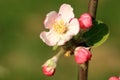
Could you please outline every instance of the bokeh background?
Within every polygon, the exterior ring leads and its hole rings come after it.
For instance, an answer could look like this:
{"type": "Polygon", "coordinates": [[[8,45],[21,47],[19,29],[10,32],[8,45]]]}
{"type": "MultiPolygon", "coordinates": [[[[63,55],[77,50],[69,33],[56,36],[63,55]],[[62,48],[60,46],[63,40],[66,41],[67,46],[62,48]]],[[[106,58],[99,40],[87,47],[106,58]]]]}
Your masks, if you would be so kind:
{"type": "MultiPolygon", "coordinates": [[[[78,17],[83,13],[87,11],[88,5],[88,0],[0,0],[0,80],[77,80],[77,65],[74,61],[74,57],[72,56],[67,58],[62,56],[57,65],[57,70],[54,76],[52,77],[47,77],[43,75],[41,69],[41,65],[48,59],[54,55],[55,55],[55,52],[53,52],[51,47],[49,47],[42,42],[39,37],[40,32],[45,29],[44,28],[43,22],[46,15],[49,11],[54,10],[58,11],[59,8],[61,4],[66,3],[70,4],[74,9],[74,14],[75,12],[76,17],[78,17]]],[[[110,31],[110,35],[108,40],[102,45],[96,48],[92,49],[93,55],[93,56],[90,62],[89,69],[89,75],[88,80],[108,80],[109,77],[114,75],[119,76],[120,74],[120,21],[120,9],[119,11],[120,5],[119,6],[120,1],[118,0],[99,0],[99,4],[97,12],[97,19],[104,21],[109,27],[110,31]]]]}

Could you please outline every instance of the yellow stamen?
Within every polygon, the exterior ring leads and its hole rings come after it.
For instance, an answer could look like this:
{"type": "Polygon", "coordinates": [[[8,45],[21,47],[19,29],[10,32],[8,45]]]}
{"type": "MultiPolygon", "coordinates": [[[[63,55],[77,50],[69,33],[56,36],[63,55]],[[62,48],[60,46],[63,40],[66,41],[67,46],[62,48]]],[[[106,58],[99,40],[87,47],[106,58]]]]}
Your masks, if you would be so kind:
{"type": "Polygon", "coordinates": [[[67,30],[67,28],[64,22],[65,21],[60,20],[60,21],[55,23],[53,26],[53,28],[55,31],[56,32],[60,34],[62,34],[66,32],[67,30]]]}

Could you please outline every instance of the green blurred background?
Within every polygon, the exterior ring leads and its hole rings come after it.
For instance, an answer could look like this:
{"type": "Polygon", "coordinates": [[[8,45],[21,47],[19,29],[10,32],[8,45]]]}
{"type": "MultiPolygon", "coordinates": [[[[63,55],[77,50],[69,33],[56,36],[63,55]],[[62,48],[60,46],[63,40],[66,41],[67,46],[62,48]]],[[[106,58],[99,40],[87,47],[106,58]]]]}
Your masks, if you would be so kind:
{"type": "MultiPolygon", "coordinates": [[[[43,22],[46,15],[49,11],[54,10],[58,11],[59,8],[61,4],[65,3],[69,3],[74,9],[74,13],[76,14],[76,17],[78,17],[83,13],[87,11],[88,4],[88,0],[0,0],[0,80],[77,80],[77,65],[74,61],[74,57],[72,56],[67,58],[62,56],[58,63],[57,68],[56,74],[52,77],[47,77],[43,75],[41,70],[41,66],[44,62],[55,54],[52,50],[51,47],[49,47],[42,42],[39,37],[40,32],[45,29],[44,28],[43,22]]],[[[119,6],[120,1],[118,0],[99,0],[99,4],[97,14],[97,19],[104,21],[109,27],[111,33],[109,39],[103,45],[93,49],[92,48],[93,56],[90,62],[89,69],[89,79],[87,80],[107,80],[110,76],[115,75],[117,76],[120,75],[120,35],[119,37],[120,31],[120,9],[119,11],[120,5],[119,6]]]]}

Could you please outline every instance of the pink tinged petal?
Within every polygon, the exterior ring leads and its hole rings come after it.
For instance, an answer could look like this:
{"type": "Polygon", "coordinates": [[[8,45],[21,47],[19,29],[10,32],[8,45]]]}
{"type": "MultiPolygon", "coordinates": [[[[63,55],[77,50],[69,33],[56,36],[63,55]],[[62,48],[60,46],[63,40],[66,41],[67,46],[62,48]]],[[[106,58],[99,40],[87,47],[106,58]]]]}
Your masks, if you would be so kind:
{"type": "Polygon", "coordinates": [[[80,30],[79,23],[78,19],[74,18],[70,21],[68,29],[68,33],[72,35],[77,35],[80,30]]]}
{"type": "Polygon", "coordinates": [[[47,32],[43,31],[40,35],[40,37],[43,41],[44,42],[49,46],[53,46],[56,45],[59,40],[59,37],[55,32],[51,31],[47,32]]]}
{"type": "Polygon", "coordinates": [[[62,5],[61,6],[58,14],[60,15],[58,16],[62,16],[61,17],[64,21],[68,23],[72,17],[73,19],[74,17],[73,8],[68,4],[64,4],[62,5]]]}
{"type": "Polygon", "coordinates": [[[44,22],[45,28],[49,29],[52,28],[53,25],[57,16],[57,12],[53,11],[51,11],[51,12],[47,14],[45,19],[44,22]]]}

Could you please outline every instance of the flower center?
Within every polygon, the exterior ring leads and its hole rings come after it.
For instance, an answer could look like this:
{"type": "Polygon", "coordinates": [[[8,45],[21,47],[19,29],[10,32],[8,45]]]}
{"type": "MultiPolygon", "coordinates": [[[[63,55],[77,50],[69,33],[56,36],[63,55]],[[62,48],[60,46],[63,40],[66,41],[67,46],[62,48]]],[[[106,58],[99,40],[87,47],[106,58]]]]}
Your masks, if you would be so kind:
{"type": "Polygon", "coordinates": [[[54,23],[53,28],[55,31],[56,32],[60,34],[62,34],[66,32],[67,30],[67,28],[64,22],[65,21],[60,20],[59,22],[54,23]]]}

